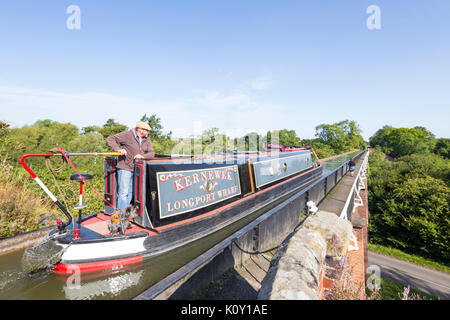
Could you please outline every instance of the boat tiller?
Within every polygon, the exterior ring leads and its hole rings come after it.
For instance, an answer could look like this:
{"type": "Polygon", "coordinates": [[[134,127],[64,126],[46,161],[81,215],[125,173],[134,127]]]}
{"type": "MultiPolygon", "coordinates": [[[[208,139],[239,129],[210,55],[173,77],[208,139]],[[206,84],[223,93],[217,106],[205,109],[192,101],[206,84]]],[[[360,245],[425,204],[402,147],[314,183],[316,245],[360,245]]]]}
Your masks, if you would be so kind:
{"type": "Polygon", "coordinates": [[[57,226],[59,233],[62,233],[67,226],[72,223],[72,217],[69,213],[64,207],[56,198],[53,194],[43,183],[30,168],[25,162],[25,159],[29,157],[48,157],[56,155],[52,153],[33,153],[31,154],[27,154],[23,155],[20,159],[20,164],[25,168],[32,178],[44,191],[52,200],[64,214],[69,220],[65,222],[61,221],[60,220],[57,226]]]}

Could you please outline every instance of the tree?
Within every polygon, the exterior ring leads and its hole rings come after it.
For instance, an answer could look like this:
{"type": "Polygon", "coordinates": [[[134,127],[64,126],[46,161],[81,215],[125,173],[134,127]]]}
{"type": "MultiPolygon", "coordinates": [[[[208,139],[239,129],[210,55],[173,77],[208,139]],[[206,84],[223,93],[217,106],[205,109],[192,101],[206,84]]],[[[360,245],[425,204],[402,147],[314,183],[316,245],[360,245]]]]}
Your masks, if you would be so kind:
{"type": "Polygon", "coordinates": [[[339,126],[346,136],[346,145],[348,150],[355,149],[359,149],[364,148],[366,144],[365,143],[363,138],[361,135],[362,130],[360,129],[359,124],[355,121],[344,120],[336,124],[339,126]]]}
{"type": "Polygon", "coordinates": [[[280,144],[284,145],[285,146],[299,146],[300,144],[300,139],[297,135],[295,131],[296,130],[292,130],[282,129],[283,130],[279,130],[279,136],[280,144]]]}
{"type": "Polygon", "coordinates": [[[53,126],[53,125],[57,123],[58,122],[49,119],[45,119],[43,120],[38,120],[35,122],[35,126],[36,125],[40,127],[45,127],[49,128],[53,126]]]}
{"type": "Polygon", "coordinates": [[[216,136],[219,135],[219,129],[214,127],[215,128],[210,128],[203,131],[202,134],[201,138],[204,144],[209,144],[214,143],[215,139],[216,141],[216,136]]]}
{"type": "Polygon", "coordinates": [[[106,122],[103,126],[99,131],[99,132],[105,139],[111,135],[113,135],[119,133],[128,129],[126,125],[121,124],[115,121],[115,120],[111,118],[106,121],[106,122]]]}
{"type": "Polygon", "coordinates": [[[388,134],[388,139],[391,149],[392,147],[391,155],[394,157],[398,157],[415,153],[427,153],[431,151],[433,146],[428,135],[423,131],[419,129],[411,128],[393,128],[388,134]]]}
{"type": "Polygon", "coordinates": [[[228,139],[226,135],[219,132],[219,129],[214,127],[215,128],[210,128],[203,131],[201,136],[198,138],[197,143],[201,141],[202,147],[202,153],[210,154],[217,153],[225,152],[229,149],[233,149],[234,147],[232,141],[228,141],[228,139]]]}
{"type": "Polygon", "coordinates": [[[392,201],[389,206],[385,208],[385,214],[395,217],[398,224],[397,230],[405,229],[405,232],[397,233],[397,237],[407,243],[409,248],[427,255],[442,258],[444,261],[449,259],[450,220],[448,216],[449,210],[449,198],[450,190],[442,180],[433,178],[429,176],[421,176],[408,179],[393,190],[392,201]]]}
{"type": "Polygon", "coordinates": [[[380,147],[383,152],[388,154],[390,153],[392,149],[390,148],[388,138],[387,138],[389,133],[393,128],[392,126],[386,125],[380,129],[369,139],[369,143],[371,147],[380,147]]]}
{"type": "Polygon", "coordinates": [[[330,157],[335,155],[335,153],[332,147],[325,143],[318,140],[319,139],[315,139],[310,143],[306,145],[310,145],[314,150],[319,158],[320,159],[322,159],[330,157]]]}
{"type": "MultiPolygon", "coordinates": [[[[89,132],[89,133],[78,136],[71,141],[68,146],[68,150],[72,152],[88,153],[95,152],[107,152],[107,147],[106,142],[103,136],[99,133],[89,132]]],[[[80,171],[83,167],[89,173],[97,177],[103,177],[103,157],[73,157],[72,161],[80,171]]]]}
{"type": "Polygon", "coordinates": [[[0,121],[0,156],[3,161],[9,160],[16,161],[26,149],[24,143],[19,141],[15,142],[11,134],[11,130],[10,125],[7,121],[0,121]]]}
{"type": "Polygon", "coordinates": [[[152,129],[149,134],[149,136],[152,141],[159,140],[159,141],[164,140],[170,139],[171,137],[172,132],[171,131],[167,134],[163,134],[163,126],[162,126],[160,118],[153,114],[149,117],[145,114],[144,115],[140,120],[141,121],[148,123],[149,125],[152,129]]]}
{"type": "Polygon", "coordinates": [[[172,131],[170,131],[166,134],[163,133],[163,127],[161,123],[161,119],[154,114],[153,113],[150,117],[145,114],[143,115],[140,120],[149,124],[152,129],[149,134],[154,149],[157,154],[169,154],[173,153],[172,150],[175,146],[176,142],[171,140],[172,131]]]}
{"type": "Polygon", "coordinates": [[[437,140],[434,150],[433,151],[433,152],[447,159],[450,159],[450,139],[446,138],[441,138],[437,140]]]}
{"type": "Polygon", "coordinates": [[[369,163],[370,168],[368,185],[369,195],[369,210],[371,214],[370,233],[371,241],[398,248],[413,253],[432,258],[436,260],[443,261],[450,258],[448,249],[450,245],[449,240],[450,231],[449,222],[449,194],[450,161],[433,154],[413,154],[397,158],[394,162],[384,160],[385,156],[379,148],[375,148],[371,153],[369,163]]]}
{"type": "Polygon", "coordinates": [[[284,146],[300,146],[301,142],[300,138],[297,135],[295,130],[282,129],[280,130],[276,130],[268,131],[265,138],[260,136],[259,139],[263,144],[263,141],[266,145],[271,144],[280,144],[284,146]]]}
{"type": "Polygon", "coordinates": [[[316,136],[324,143],[329,145],[333,148],[336,153],[340,153],[345,151],[346,142],[345,139],[345,134],[343,130],[336,124],[323,124],[316,126],[316,136]]]}
{"type": "Polygon", "coordinates": [[[417,154],[424,154],[432,152],[435,147],[436,141],[434,135],[424,127],[404,128],[395,128],[388,126],[384,126],[382,129],[378,130],[374,136],[370,138],[370,143],[372,147],[380,146],[384,152],[394,157],[399,157],[416,153],[417,154]]]}
{"type": "Polygon", "coordinates": [[[247,133],[244,137],[245,146],[245,150],[254,151],[259,151],[261,148],[262,138],[258,133],[254,132],[249,132],[251,133],[247,133]]]}
{"type": "Polygon", "coordinates": [[[95,125],[91,125],[91,126],[84,127],[81,129],[81,133],[83,134],[87,134],[92,132],[93,133],[100,133],[101,127],[95,125]]]}

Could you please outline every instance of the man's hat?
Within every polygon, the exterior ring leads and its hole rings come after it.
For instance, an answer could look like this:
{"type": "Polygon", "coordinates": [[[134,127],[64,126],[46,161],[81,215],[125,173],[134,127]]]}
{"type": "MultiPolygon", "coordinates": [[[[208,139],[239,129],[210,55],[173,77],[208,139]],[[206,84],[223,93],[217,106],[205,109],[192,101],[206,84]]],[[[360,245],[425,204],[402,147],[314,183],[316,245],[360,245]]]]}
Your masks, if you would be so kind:
{"type": "Polygon", "coordinates": [[[141,121],[142,122],[138,122],[136,125],[136,128],[141,128],[146,130],[151,131],[151,127],[146,123],[141,121]]]}

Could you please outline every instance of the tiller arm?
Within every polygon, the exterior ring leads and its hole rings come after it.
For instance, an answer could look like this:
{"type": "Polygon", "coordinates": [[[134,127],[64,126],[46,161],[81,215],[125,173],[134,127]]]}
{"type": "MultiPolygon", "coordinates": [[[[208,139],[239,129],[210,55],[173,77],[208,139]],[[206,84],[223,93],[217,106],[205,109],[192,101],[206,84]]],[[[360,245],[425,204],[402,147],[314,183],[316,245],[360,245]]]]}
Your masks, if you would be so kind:
{"type": "Polygon", "coordinates": [[[25,159],[29,157],[48,157],[56,155],[52,153],[33,153],[31,154],[27,154],[23,155],[20,159],[20,163],[30,175],[31,177],[44,191],[67,217],[69,221],[63,222],[59,222],[57,226],[58,229],[61,233],[72,221],[72,217],[66,209],[56,198],[53,194],[43,183],[30,168],[25,162],[25,159]]]}
{"type": "Polygon", "coordinates": [[[72,221],[72,217],[70,214],[51,192],[36,175],[25,162],[25,159],[29,157],[49,157],[57,155],[61,155],[68,159],[69,155],[76,156],[117,156],[121,154],[116,152],[104,153],[71,153],[65,152],[61,149],[63,153],[49,153],[51,152],[43,153],[35,153],[27,154],[23,155],[20,159],[20,163],[30,175],[33,180],[39,185],[58,207],[67,217],[69,221],[63,222],[59,222],[57,228],[61,233],[72,221]]]}

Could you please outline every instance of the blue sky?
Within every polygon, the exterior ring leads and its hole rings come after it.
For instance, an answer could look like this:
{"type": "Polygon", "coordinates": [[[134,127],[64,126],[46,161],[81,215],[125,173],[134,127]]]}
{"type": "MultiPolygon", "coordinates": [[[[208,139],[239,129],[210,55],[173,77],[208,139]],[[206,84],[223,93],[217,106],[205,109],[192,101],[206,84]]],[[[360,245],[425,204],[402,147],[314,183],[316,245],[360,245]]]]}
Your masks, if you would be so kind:
{"type": "Polygon", "coordinates": [[[294,129],[301,138],[313,138],[316,125],[348,119],[358,121],[366,140],[385,124],[400,127],[424,126],[440,137],[450,137],[450,2],[445,0],[415,1],[383,1],[379,0],[255,1],[100,1],[96,0],[12,1],[1,0],[0,5],[0,120],[7,120],[15,126],[29,125],[42,118],[73,123],[79,127],[104,124],[109,117],[131,127],[145,114],[157,114],[161,119],[163,126],[177,137],[187,136],[215,126],[232,137],[252,131],[263,132],[275,129],[294,129]],[[66,11],[71,4],[80,7],[81,30],[69,30],[65,24],[70,15],[66,11]],[[371,4],[380,7],[381,30],[368,30],[366,22],[370,15],[366,11],[371,4]]]}

